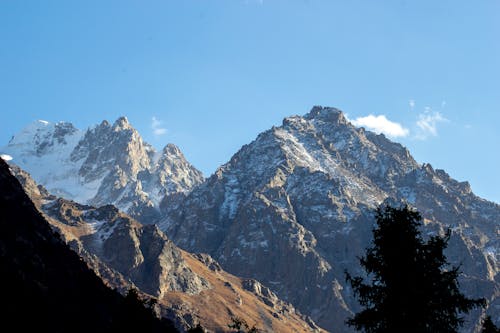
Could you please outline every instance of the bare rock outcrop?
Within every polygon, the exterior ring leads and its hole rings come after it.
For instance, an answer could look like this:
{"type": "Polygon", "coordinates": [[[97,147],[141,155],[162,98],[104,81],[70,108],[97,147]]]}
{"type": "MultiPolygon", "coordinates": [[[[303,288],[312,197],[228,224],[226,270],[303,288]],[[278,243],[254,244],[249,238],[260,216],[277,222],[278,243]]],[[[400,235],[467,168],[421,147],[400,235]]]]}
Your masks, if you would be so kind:
{"type": "MultiPolygon", "coordinates": [[[[436,170],[428,164],[418,164],[405,147],[386,138],[352,125],[339,109],[315,106],[307,115],[287,117],[281,125],[259,134],[253,142],[242,147],[231,159],[202,184],[189,193],[175,208],[164,205],[164,216],[159,226],[177,245],[189,251],[209,253],[226,270],[237,275],[253,278],[268,286],[278,297],[292,304],[323,327],[336,332],[351,332],[344,324],[346,318],[359,308],[350,288],[345,283],[344,270],[360,275],[358,259],[370,242],[375,208],[388,200],[407,203],[417,208],[425,218],[424,234],[438,233],[450,228],[453,235],[446,253],[451,262],[462,268],[461,285],[469,297],[486,297],[489,301],[487,312],[495,317],[498,302],[500,246],[500,206],[475,196],[467,183],[454,180],[444,170],[436,170]]],[[[478,325],[480,312],[474,312],[468,319],[465,331],[472,332],[478,325]]]]}

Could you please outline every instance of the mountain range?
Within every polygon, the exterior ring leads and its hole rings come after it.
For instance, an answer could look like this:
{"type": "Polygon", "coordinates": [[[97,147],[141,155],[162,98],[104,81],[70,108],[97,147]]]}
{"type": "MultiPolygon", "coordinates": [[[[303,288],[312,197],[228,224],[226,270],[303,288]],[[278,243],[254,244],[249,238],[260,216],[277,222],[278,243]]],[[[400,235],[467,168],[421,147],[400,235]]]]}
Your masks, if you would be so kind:
{"type": "Polygon", "coordinates": [[[112,125],[106,121],[84,131],[78,130],[70,123],[65,122],[51,123],[42,120],[33,122],[12,138],[6,147],[1,148],[2,152],[15,158],[15,164],[29,172],[35,180],[53,194],[70,199],[83,204],[100,205],[111,204],[134,217],[150,222],[156,219],[160,202],[167,196],[179,196],[203,181],[202,173],[188,163],[178,147],[172,144],[166,145],[161,152],[156,151],[152,146],[144,142],[139,134],[129,123],[126,117],[120,117],[112,125]]]}
{"type": "Polygon", "coordinates": [[[52,195],[42,185],[37,185],[30,175],[18,167],[13,165],[10,170],[17,178],[25,191],[51,226],[62,238],[108,286],[124,294],[131,289],[139,290],[144,297],[156,300],[159,315],[173,322],[179,331],[185,331],[200,324],[211,332],[224,332],[233,318],[238,318],[254,324],[261,330],[271,332],[318,332],[322,331],[310,318],[299,313],[291,304],[281,301],[271,290],[252,279],[242,279],[223,271],[219,264],[207,254],[192,254],[178,248],[153,224],[143,225],[112,205],[97,207],[81,204],[52,195]]]}
{"type": "MultiPolygon", "coordinates": [[[[500,311],[500,206],[475,196],[468,183],[455,181],[444,171],[416,162],[407,149],[381,135],[353,126],[339,109],[316,106],[307,115],[287,117],[281,125],[259,134],[254,141],[244,146],[226,163],[207,179],[187,161],[176,146],[169,144],[160,153],[144,141],[123,116],[112,125],[106,121],[83,132],[68,123],[35,122],[16,135],[0,152],[12,156],[13,162],[29,173],[42,187],[31,184],[31,196],[54,226],[86,261],[108,283],[117,287],[131,282],[145,292],[161,299],[170,295],[198,295],[214,289],[214,278],[195,267],[213,267],[244,278],[228,277],[227,282],[241,295],[239,288],[262,291],[277,302],[271,307],[279,318],[279,306],[299,326],[310,330],[319,329],[312,321],[331,332],[352,332],[343,322],[359,308],[350,287],[346,284],[344,272],[361,275],[358,259],[371,240],[375,209],[382,204],[409,204],[420,212],[424,219],[424,234],[431,235],[451,229],[452,234],[446,254],[453,265],[461,264],[461,287],[467,296],[487,298],[487,313],[498,319],[500,311]]],[[[468,317],[464,332],[477,332],[481,313],[478,309],[468,317]]],[[[165,312],[175,304],[165,302],[165,312]]],[[[200,314],[208,318],[217,314],[200,314]]]]}

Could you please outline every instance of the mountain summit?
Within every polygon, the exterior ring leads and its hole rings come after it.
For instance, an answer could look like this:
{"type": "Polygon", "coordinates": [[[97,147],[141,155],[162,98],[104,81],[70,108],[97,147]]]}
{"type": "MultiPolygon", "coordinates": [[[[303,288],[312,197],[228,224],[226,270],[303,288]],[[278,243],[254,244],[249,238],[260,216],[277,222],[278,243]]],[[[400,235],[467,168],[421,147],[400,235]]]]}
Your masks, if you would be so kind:
{"type": "MultiPolygon", "coordinates": [[[[374,209],[384,202],[404,202],[417,208],[425,219],[425,233],[439,233],[448,228],[453,231],[447,254],[453,264],[462,264],[462,285],[468,296],[489,298],[491,312],[500,301],[496,292],[500,286],[499,239],[500,206],[482,199],[473,194],[468,183],[456,181],[442,170],[435,170],[428,164],[421,165],[414,160],[407,149],[385,137],[353,126],[339,109],[317,106],[304,116],[294,116],[284,119],[282,125],[261,133],[252,143],[244,146],[212,176],[193,190],[179,206],[166,210],[160,226],[177,245],[190,251],[206,252],[219,261],[224,268],[233,274],[255,278],[270,286],[277,295],[293,304],[323,327],[336,332],[349,332],[343,321],[359,308],[350,289],[345,282],[344,271],[357,272],[358,260],[369,243],[374,220],[374,209]]],[[[477,312],[469,324],[469,328],[477,324],[477,312]]]]}
{"type": "MultiPolygon", "coordinates": [[[[207,253],[231,274],[258,280],[269,287],[269,291],[312,318],[320,326],[335,332],[350,332],[344,320],[359,309],[351,288],[346,284],[344,272],[361,275],[358,259],[369,244],[375,219],[374,210],[381,204],[407,204],[417,209],[423,216],[423,235],[433,235],[451,228],[452,234],[446,254],[452,265],[461,265],[461,288],[469,298],[485,297],[488,301],[487,311],[494,319],[500,305],[500,206],[475,196],[468,183],[456,181],[444,171],[416,162],[407,149],[382,135],[353,126],[339,109],[316,106],[307,115],[286,117],[282,124],[259,134],[254,141],[244,146],[209,178],[204,180],[200,172],[190,165],[176,146],[168,145],[159,153],[146,143],[123,116],[112,125],[106,121],[83,132],[66,123],[35,122],[15,136],[0,153],[12,156],[15,163],[32,174],[34,179],[54,194],[94,206],[111,203],[144,223],[156,222],[163,233],[178,246],[186,251],[207,253]]],[[[468,319],[465,330],[472,332],[478,327],[480,314],[477,310],[468,319]]]]}
{"type": "Polygon", "coordinates": [[[0,148],[1,153],[10,155],[15,163],[31,174],[36,181],[47,188],[52,193],[82,203],[97,205],[113,204],[122,210],[145,222],[150,222],[157,218],[159,204],[167,196],[178,193],[185,193],[203,181],[203,175],[187,161],[179,148],[169,143],[161,152],[157,152],[152,146],[145,142],[124,116],[120,117],[111,125],[106,119],[98,125],[83,131],[76,129],[71,123],[59,122],[55,124],[40,120],[29,125],[11,139],[7,146],[0,148]]]}

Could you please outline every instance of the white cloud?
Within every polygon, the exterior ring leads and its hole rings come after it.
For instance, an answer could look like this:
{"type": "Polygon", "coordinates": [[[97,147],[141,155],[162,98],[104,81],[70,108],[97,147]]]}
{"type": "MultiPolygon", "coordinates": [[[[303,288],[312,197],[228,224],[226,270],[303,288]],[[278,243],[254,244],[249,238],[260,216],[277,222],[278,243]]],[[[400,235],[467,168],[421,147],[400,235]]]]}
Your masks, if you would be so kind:
{"type": "Polygon", "coordinates": [[[444,118],[440,112],[434,111],[429,107],[426,107],[423,113],[419,114],[418,117],[417,123],[416,123],[418,130],[416,137],[417,139],[424,140],[431,136],[438,136],[437,127],[439,123],[449,121],[445,118],[444,118]]]}
{"type": "Polygon", "coordinates": [[[415,100],[411,99],[410,98],[409,103],[410,109],[413,110],[415,106],[415,100]]]}
{"type": "Polygon", "coordinates": [[[367,128],[367,129],[377,133],[382,133],[390,137],[405,137],[409,135],[409,130],[398,123],[388,120],[385,115],[373,116],[375,115],[369,115],[364,117],[359,117],[351,121],[353,125],[367,128]]]}
{"type": "Polygon", "coordinates": [[[159,136],[163,135],[167,133],[167,129],[162,127],[161,128],[162,121],[153,116],[152,118],[151,127],[155,136],[159,136]]]}

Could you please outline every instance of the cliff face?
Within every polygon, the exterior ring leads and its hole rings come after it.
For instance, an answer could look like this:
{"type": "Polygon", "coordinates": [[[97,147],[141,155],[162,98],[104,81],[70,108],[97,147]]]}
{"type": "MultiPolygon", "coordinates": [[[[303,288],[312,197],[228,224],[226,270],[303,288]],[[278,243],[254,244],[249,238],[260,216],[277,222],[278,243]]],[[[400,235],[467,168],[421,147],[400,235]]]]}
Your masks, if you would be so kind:
{"type": "Polygon", "coordinates": [[[255,280],[241,279],[223,271],[218,263],[206,254],[191,254],[178,248],[154,225],[143,225],[111,205],[96,208],[88,205],[83,205],[51,195],[41,186],[37,186],[28,174],[19,168],[12,165],[12,170],[50,224],[107,285],[124,293],[131,288],[136,288],[142,293],[158,300],[158,311],[162,317],[171,319],[181,331],[199,324],[213,332],[225,331],[232,317],[240,317],[265,332],[318,332],[322,331],[311,319],[301,314],[290,304],[282,301],[275,294],[255,280]]]}
{"type": "MultiPolygon", "coordinates": [[[[461,286],[468,296],[485,297],[490,301],[488,310],[493,316],[499,304],[500,206],[475,196],[467,183],[457,182],[442,170],[434,170],[429,164],[419,165],[404,147],[385,138],[350,124],[341,111],[333,108],[314,107],[307,115],[286,118],[281,127],[275,127],[259,135],[255,141],[242,147],[232,158],[204,183],[196,188],[176,207],[165,207],[160,227],[179,246],[189,251],[206,252],[219,261],[223,268],[234,274],[254,278],[268,286],[281,298],[292,303],[301,311],[310,316],[323,327],[336,332],[349,332],[343,321],[359,307],[345,281],[344,270],[360,275],[358,259],[370,242],[375,208],[385,202],[405,202],[416,208],[425,218],[424,234],[441,232],[451,227],[452,238],[446,253],[452,264],[462,264],[461,286]]],[[[470,318],[466,330],[471,331],[477,326],[479,313],[475,312],[470,318]]]]}
{"type": "Polygon", "coordinates": [[[4,287],[2,301],[4,305],[1,324],[4,330],[31,331],[34,325],[39,332],[66,332],[70,330],[76,332],[118,332],[127,327],[134,329],[140,328],[153,332],[176,332],[168,322],[161,322],[148,311],[106,287],[102,282],[60,238],[51,229],[49,225],[27,196],[19,183],[11,174],[7,165],[0,158],[0,273],[4,287]]]}
{"type": "MultiPolygon", "coordinates": [[[[486,311],[495,319],[500,305],[500,206],[475,196],[468,183],[455,181],[444,170],[436,170],[430,165],[417,163],[406,148],[383,137],[353,126],[339,109],[315,106],[308,114],[284,119],[282,125],[261,133],[253,142],[244,146],[206,181],[185,159],[177,147],[168,144],[159,154],[141,138],[124,117],[112,124],[105,122],[82,133],[67,123],[30,125],[0,151],[13,156],[13,162],[33,173],[35,179],[63,200],[49,194],[32,180],[23,181],[28,191],[39,197],[38,204],[54,226],[83,258],[109,283],[122,289],[131,283],[157,297],[182,295],[182,305],[175,305],[185,322],[196,307],[191,304],[207,302],[202,296],[214,292],[223,304],[227,301],[213,270],[196,270],[190,253],[208,253],[210,262],[235,275],[259,281],[264,287],[245,287],[243,280],[235,284],[245,290],[265,290],[314,319],[320,326],[336,332],[349,332],[343,321],[360,307],[345,282],[344,270],[361,275],[358,259],[370,243],[375,208],[384,203],[406,203],[416,208],[424,217],[423,234],[430,235],[452,229],[452,235],[446,255],[454,265],[461,265],[460,285],[468,297],[486,297],[490,303],[486,311]],[[142,225],[134,219],[147,223],[156,222],[158,227],[142,225]]],[[[480,312],[476,311],[469,317],[464,332],[477,330],[480,312]]],[[[227,311],[233,305],[226,304],[211,314],[199,314],[208,318],[227,311]]]]}
{"type": "Polygon", "coordinates": [[[157,152],[152,146],[146,143],[125,117],[121,117],[111,124],[106,121],[84,131],[77,130],[71,123],[60,122],[55,124],[42,121],[37,121],[29,125],[13,137],[7,145],[0,148],[0,152],[13,156],[13,162],[28,172],[38,184],[45,186],[52,194],[84,204],[90,204],[98,206],[112,204],[121,210],[146,223],[152,223],[158,218],[160,201],[169,202],[168,196],[182,196],[204,180],[202,174],[187,161],[179,148],[172,144],[167,144],[161,152],[157,152]]]}

